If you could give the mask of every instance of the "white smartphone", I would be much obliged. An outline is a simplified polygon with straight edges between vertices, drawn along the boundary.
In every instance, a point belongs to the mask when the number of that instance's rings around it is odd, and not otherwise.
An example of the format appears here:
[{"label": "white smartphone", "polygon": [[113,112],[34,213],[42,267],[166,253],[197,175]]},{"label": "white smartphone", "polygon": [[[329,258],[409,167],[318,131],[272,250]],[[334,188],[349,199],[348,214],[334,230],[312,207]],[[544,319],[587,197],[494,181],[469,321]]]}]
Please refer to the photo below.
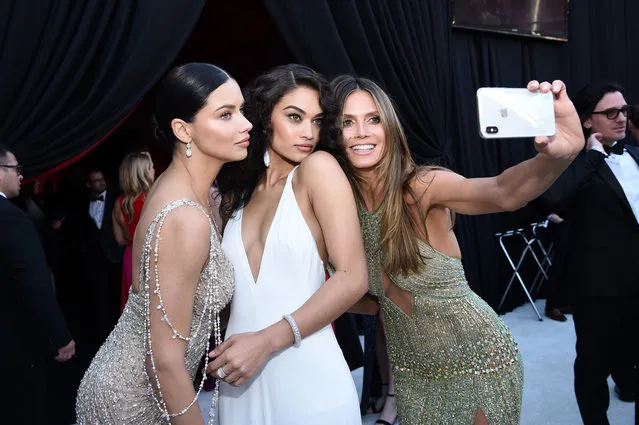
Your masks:
[{"label": "white smartphone", "polygon": [[541,136],[551,136],[555,134],[555,119],[552,93],[532,92],[525,88],[510,88],[484,87],[477,90],[477,102],[480,132],[481,137],[486,139],[503,138],[515,138]]}]

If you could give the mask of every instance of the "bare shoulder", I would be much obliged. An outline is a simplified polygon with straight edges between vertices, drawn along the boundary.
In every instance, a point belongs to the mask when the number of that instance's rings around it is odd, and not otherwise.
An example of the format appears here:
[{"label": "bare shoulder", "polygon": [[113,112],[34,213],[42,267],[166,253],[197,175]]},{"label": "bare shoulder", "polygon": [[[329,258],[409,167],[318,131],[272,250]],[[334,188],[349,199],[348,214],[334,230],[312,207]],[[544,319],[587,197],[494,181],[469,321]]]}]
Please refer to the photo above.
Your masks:
[{"label": "bare shoulder", "polygon": [[310,155],[301,162],[298,170],[300,175],[304,179],[311,178],[315,178],[319,176],[328,176],[329,174],[333,174],[337,172],[343,176],[343,172],[337,160],[329,153],[322,151],[316,151]]},{"label": "bare shoulder", "polygon": [[453,171],[449,169],[443,167],[437,166],[421,166],[416,170],[416,174],[413,185],[417,185],[414,187],[428,187],[435,183],[435,180],[445,180],[453,178],[457,178],[462,177]]},{"label": "bare shoulder", "polygon": [[436,175],[437,170],[429,167],[420,167],[416,172],[414,178],[410,182],[410,186],[413,190],[421,192],[428,188],[434,179]]},{"label": "bare shoulder", "polygon": [[430,192],[436,188],[442,180],[446,180],[453,176],[457,176],[453,171],[437,166],[420,166],[416,171],[414,177],[410,180],[409,185],[413,192],[412,194],[406,194],[406,201],[410,204],[414,204],[419,201],[423,208],[425,202],[428,206],[430,203],[429,191]]},{"label": "bare shoulder", "polygon": [[175,230],[178,230],[183,236],[196,237],[202,235],[206,236],[208,238],[210,231],[210,224],[209,219],[205,213],[195,206],[190,205],[186,205],[175,208],[167,216],[164,228],[170,227]]},{"label": "bare shoulder", "polygon": [[319,151],[313,153],[301,162],[297,174],[296,172],[294,183],[299,184],[307,189],[311,192],[319,190],[322,191],[330,188],[332,190],[344,185],[349,186],[348,181],[344,172],[335,158],[329,153],[323,151]]},{"label": "bare shoulder", "polygon": [[[179,258],[204,259],[208,256],[210,240],[211,225],[207,216],[201,209],[191,205],[183,205],[173,209],[167,214],[161,229],[161,240],[163,246],[171,247],[171,254]],[[158,214],[160,210],[155,211],[151,210],[154,216]]]}]

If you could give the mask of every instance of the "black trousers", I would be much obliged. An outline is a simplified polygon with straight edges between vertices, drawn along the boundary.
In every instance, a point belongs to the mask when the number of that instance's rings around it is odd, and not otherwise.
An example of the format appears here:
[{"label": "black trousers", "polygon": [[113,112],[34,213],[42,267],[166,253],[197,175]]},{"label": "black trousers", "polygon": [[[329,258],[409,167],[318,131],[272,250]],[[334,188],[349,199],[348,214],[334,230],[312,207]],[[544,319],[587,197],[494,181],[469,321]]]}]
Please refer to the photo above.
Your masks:
[{"label": "black trousers", "polygon": [[24,362],[20,360],[0,366],[0,410],[2,414],[2,423],[14,425],[49,425],[46,406],[46,388],[44,358],[41,362]]},{"label": "black trousers", "polygon": [[114,263],[110,262],[102,252],[93,251],[86,254],[84,265],[84,276],[86,292],[85,300],[86,304],[85,313],[88,319],[90,342],[97,350],[104,342],[118,321],[120,313],[121,278],[122,270],[122,262]]},{"label": "black trousers", "polygon": [[623,391],[633,391],[636,383],[636,366],[639,341],[639,297],[576,297],[573,304],[575,329],[577,337],[576,350],[577,354],[574,366],[575,392],[584,425],[609,425],[607,414],[609,403],[609,390],[607,382],[608,376],[612,375],[617,386]]},{"label": "black trousers", "polygon": [[351,313],[344,313],[334,321],[334,330],[337,341],[344,355],[344,357],[351,371],[363,366],[364,366],[364,353],[360,341],[355,319]]},{"label": "black trousers", "polygon": [[569,297],[567,293],[571,283],[564,281],[569,278],[563,271],[563,266],[568,249],[569,235],[569,225],[565,223],[560,224],[552,224],[549,226],[550,238],[554,244],[554,253],[551,266],[549,270],[549,280],[543,285],[546,292],[546,310],[563,307],[567,304]]}]

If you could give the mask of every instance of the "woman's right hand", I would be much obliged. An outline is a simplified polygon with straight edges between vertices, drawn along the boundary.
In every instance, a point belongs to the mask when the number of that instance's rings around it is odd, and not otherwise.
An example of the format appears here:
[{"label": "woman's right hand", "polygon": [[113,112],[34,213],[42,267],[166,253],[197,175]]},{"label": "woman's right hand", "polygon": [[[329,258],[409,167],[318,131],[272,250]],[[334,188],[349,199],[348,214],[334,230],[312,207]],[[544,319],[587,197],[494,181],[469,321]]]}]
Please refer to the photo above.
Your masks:
[{"label": "woman's right hand", "polygon": [[[283,347],[283,343],[278,345],[276,341],[281,339],[277,334],[285,334],[284,340],[290,340],[287,334],[291,334],[289,325],[282,320],[260,332],[250,332],[232,335],[208,355],[212,360],[208,365],[205,372],[234,386],[240,386],[254,375],[267,361],[271,355]],[[220,368],[224,375],[223,379],[219,375]]]}]

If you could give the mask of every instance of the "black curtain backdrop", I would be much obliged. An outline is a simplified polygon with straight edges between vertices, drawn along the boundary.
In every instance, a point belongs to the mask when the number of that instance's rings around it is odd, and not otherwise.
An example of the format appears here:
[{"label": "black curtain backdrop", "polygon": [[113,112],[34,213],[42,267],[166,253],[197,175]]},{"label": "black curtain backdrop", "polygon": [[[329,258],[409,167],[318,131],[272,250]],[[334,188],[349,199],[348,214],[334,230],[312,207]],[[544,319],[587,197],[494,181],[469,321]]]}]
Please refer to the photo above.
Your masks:
[{"label": "black curtain backdrop", "polygon": [[36,176],[53,168],[85,151],[103,138],[118,125],[165,72],[187,39],[200,14],[206,0],[190,0],[184,4],[169,0],[133,0],[124,2],[87,0],[51,0],[45,1],[5,0],[0,3],[0,118],[0,142],[13,149],[21,162],[26,166],[25,177]]},{"label": "black curtain backdrop", "polygon": [[[632,0],[605,2],[598,0],[582,0],[570,3],[569,42],[560,42],[450,28],[452,2],[444,0],[263,0],[298,62],[309,65],[331,78],[344,72],[372,78],[386,88],[397,103],[415,160],[419,163],[439,162],[468,177],[494,176],[506,168],[534,155],[532,140],[483,141],[478,135],[475,91],[482,86],[524,87],[530,79],[564,79],[572,96],[587,82],[603,79],[616,81],[624,85],[628,102],[639,102],[639,81],[635,76],[639,68],[639,56],[633,42],[639,33],[639,2]],[[498,303],[511,272],[494,236],[496,232],[524,226],[545,216],[549,212],[532,206],[514,213],[458,218],[456,230],[462,249],[468,279],[473,289],[495,307]],[[511,292],[510,307],[522,301],[521,291],[515,286]]]}]

